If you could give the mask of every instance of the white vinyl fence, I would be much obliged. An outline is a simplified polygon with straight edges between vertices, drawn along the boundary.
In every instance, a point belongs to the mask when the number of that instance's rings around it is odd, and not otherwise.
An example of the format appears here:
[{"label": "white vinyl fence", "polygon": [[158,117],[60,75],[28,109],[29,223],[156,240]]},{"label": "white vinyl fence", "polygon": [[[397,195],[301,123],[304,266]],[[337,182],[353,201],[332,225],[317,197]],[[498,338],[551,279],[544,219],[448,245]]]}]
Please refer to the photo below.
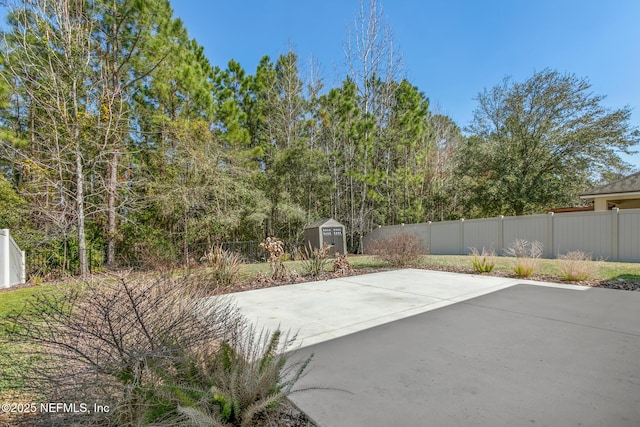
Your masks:
[{"label": "white vinyl fence", "polygon": [[472,248],[493,250],[500,256],[516,238],[531,241],[538,241],[544,245],[544,258],[554,258],[569,251],[578,250],[591,253],[594,258],[616,261],[640,262],[640,209],[620,210],[616,208],[609,211],[583,212],[548,214],[512,217],[502,217],[480,219],[409,224],[381,227],[363,237],[364,252],[367,253],[367,246],[374,240],[383,239],[402,233],[414,234],[434,254],[464,255],[470,253]]},{"label": "white vinyl fence", "polygon": [[0,288],[4,288],[19,284],[23,284],[26,280],[25,269],[25,252],[20,249],[10,235],[9,229],[0,229]]}]

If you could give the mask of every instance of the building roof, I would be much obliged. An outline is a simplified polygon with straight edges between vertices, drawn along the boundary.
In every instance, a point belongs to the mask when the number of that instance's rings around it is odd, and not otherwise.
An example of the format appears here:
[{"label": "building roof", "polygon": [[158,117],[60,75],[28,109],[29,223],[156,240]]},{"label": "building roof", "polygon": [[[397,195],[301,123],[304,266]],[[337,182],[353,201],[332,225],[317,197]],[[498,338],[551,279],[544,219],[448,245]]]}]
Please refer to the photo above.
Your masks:
[{"label": "building roof", "polygon": [[640,192],[640,172],[638,172],[621,179],[594,189],[580,195],[583,198],[587,198],[602,195],[634,193]]},{"label": "building roof", "polygon": [[327,219],[326,217],[325,219],[321,219],[304,227],[304,229],[317,228],[324,226],[341,227],[344,225],[340,223],[339,222],[332,218]]},{"label": "building roof", "polygon": [[551,209],[547,210],[547,213],[570,213],[577,212],[594,211],[594,205],[589,205],[591,206],[569,207],[564,207]]}]

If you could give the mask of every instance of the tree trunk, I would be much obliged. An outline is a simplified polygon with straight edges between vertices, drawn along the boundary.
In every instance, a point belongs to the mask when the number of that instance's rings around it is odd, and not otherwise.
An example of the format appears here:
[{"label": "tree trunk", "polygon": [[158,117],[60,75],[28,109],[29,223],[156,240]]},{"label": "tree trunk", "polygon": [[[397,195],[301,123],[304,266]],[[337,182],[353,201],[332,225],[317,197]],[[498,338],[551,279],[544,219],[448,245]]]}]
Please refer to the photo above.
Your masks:
[{"label": "tree trunk", "polygon": [[78,242],[78,254],[79,264],[78,268],[80,277],[85,278],[88,274],[86,250],[85,229],[84,202],[84,179],[81,153],[78,148],[75,154],[76,166],[76,198],[77,220]]},{"label": "tree trunk", "polygon": [[107,257],[106,262],[107,266],[113,266],[115,262],[116,227],[117,176],[118,174],[118,152],[116,150],[113,155],[109,166],[108,182],[107,219]]}]

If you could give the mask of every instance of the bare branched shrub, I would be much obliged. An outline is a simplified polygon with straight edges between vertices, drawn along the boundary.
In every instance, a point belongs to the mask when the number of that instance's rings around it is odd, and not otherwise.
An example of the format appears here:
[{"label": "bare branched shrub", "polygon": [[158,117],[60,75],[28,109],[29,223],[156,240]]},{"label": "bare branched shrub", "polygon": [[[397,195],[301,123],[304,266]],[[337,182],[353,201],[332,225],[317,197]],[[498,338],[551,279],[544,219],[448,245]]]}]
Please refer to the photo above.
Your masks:
[{"label": "bare branched shrub", "polygon": [[532,242],[522,239],[515,239],[505,251],[505,255],[514,258],[512,269],[518,277],[528,277],[532,275],[543,253],[543,245],[537,241]]},{"label": "bare branched shrub", "polygon": [[[44,419],[30,420],[29,425],[44,425],[78,423],[104,423],[110,425],[175,424],[179,406],[187,407],[199,405],[196,392],[191,393],[186,390],[210,390],[234,379],[211,375],[233,350],[242,358],[246,342],[254,339],[243,318],[235,307],[222,297],[204,298],[205,293],[194,293],[192,289],[203,289],[192,282],[203,279],[192,276],[175,277],[168,275],[154,280],[132,280],[120,278],[107,281],[83,283],[58,294],[49,293],[36,295],[28,304],[27,310],[12,316],[8,332],[12,342],[22,343],[30,356],[39,358],[41,362],[22,373],[24,379],[23,392],[28,395],[41,394],[47,402],[93,402],[110,407],[109,413],[59,414],[40,414]],[[269,378],[262,378],[261,387],[272,388],[283,381],[278,372]],[[281,347],[270,353],[277,360],[284,358]],[[262,399],[262,393],[252,394]]]},{"label": "bare branched shrub", "polygon": [[583,281],[587,279],[597,272],[598,268],[597,264],[592,259],[591,254],[581,251],[571,251],[559,256],[559,260],[558,267],[564,279],[570,281]]},{"label": "bare branched shrub", "polygon": [[326,244],[321,248],[313,248],[310,242],[304,249],[303,266],[304,272],[315,278],[319,276],[325,269],[329,261],[328,254],[331,246]]},{"label": "bare branched shrub", "polygon": [[367,252],[378,257],[393,267],[404,267],[412,264],[418,261],[422,255],[426,255],[428,250],[420,241],[416,236],[410,234],[402,233],[383,239],[375,240],[368,245]]},{"label": "bare branched shrub", "polygon": [[347,276],[353,273],[353,269],[347,258],[346,254],[342,255],[338,252],[336,252],[336,257],[333,263],[333,270],[334,276],[338,277]]},{"label": "bare branched shrub", "polygon": [[272,279],[279,280],[286,278],[287,274],[282,258],[285,252],[283,242],[274,237],[267,237],[264,242],[260,243],[260,247],[269,255],[268,261],[270,265],[272,273]]},{"label": "bare branched shrub", "polygon": [[201,261],[205,261],[211,269],[214,282],[217,284],[224,286],[232,286],[238,281],[243,262],[242,258],[239,254],[223,249],[221,245],[217,245],[210,248],[210,249],[201,259]]},{"label": "bare branched shrub", "polygon": [[494,269],[496,261],[496,256],[494,250],[488,251],[483,246],[481,254],[475,247],[471,249],[472,263],[474,271],[481,273],[486,273],[490,272]]}]

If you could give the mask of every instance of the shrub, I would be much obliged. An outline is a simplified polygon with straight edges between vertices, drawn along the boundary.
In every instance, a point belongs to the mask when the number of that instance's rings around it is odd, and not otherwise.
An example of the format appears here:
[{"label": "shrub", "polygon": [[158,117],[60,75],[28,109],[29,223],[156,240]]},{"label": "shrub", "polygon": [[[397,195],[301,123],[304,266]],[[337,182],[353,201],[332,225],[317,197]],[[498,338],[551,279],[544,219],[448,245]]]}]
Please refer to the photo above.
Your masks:
[{"label": "shrub", "polygon": [[583,281],[593,275],[597,270],[597,265],[592,260],[591,254],[581,251],[571,251],[559,256],[559,269],[563,278],[569,281]]},{"label": "shrub", "polygon": [[412,234],[401,233],[388,238],[376,240],[372,242],[367,249],[368,252],[376,256],[390,265],[394,267],[404,267],[414,263],[419,260],[421,256],[428,253],[428,249],[424,247],[418,238]]},{"label": "shrub", "polygon": [[328,253],[330,249],[330,246],[326,244],[321,249],[312,247],[310,242],[304,249],[303,268],[305,272],[315,278],[319,276],[325,269],[329,261],[328,257]]},{"label": "shrub", "polygon": [[301,362],[285,367],[287,361],[284,352],[292,341],[285,337],[284,348],[281,344],[282,334],[278,331],[272,334],[265,333],[257,334],[253,331],[234,345],[226,341],[222,342],[219,356],[215,358],[215,363],[209,365],[205,375],[207,387],[196,391],[197,403],[191,407],[180,406],[178,410],[191,425],[227,425],[252,426],[255,416],[260,413],[274,407],[287,396],[310,362],[311,357]]},{"label": "shrub", "polygon": [[536,268],[543,251],[543,245],[537,241],[530,242],[523,239],[515,239],[505,251],[506,255],[514,258],[512,269],[518,277],[528,277],[532,275]]},{"label": "shrub", "polygon": [[268,261],[270,265],[272,273],[272,279],[279,280],[286,278],[287,274],[282,258],[284,254],[284,243],[276,238],[274,237],[268,237],[264,242],[260,243],[260,247],[268,254]]},{"label": "shrub", "polygon": [[336,252],[336,257],[333,263],[333,270],[334,276],[341,277],[350,275],[354,271],[351,265],[347,259],[346,254],[342,255],[338,252]]},{"label": "shrub", "polygon": [[[289,391],[308,361],[290,379],[283,369],[288,341],[281,345],[280,331],[270,335],[264,347],[256,344],[255,331],[246,327],[246,321],[227,300],[218,298],[203,298],[204,293],[189,293],[193,289],[203,288],[192,282],[203,279],[192,276],[174,277],[169,275],[158,279],[133,281],[124,279],[79,284],[59,294],[38,294],[28,305],[28,310],[14,315],[8,332],[12,342],[28,344],[23,347],[28,355],[42,358],[45,362],[31,366],[22,373],[25,395],[44,395],[47,402],[94,402],[111,407],[109,413],[79,414],[38,414],[43,418],[30,420],[30,425],[67,424],[141,425],[165,423],[176,426],[186,408],[205,405],[219,419],[235,424],[244,422],[268,406],[267,402],[275,404]],[[226,417],[227,408],[221,398],[232,403],[232,414]],[[213,398],[204,403],[202,390],[213,393]]]},{"label": "shrub", "polygon": [[486,273],[490,272],[494,269],[496,261],[495,252],[493,251],[487,251],[483,246],[481,254],[476,248],[471,248],[472,263],[474,271],[480,273]]},{"label": "shrub", "polygon": [[242,258],[239,254],[223,249],[222,246],[217,245],[212,247],[201,259],[201,261],[206,261],[209,267],[211,268],[214,281],[218,284],[225,286],[230,286],[236,283],[239,277],[240,271],[243,263]]},{"label": "shrub", "polygon": [[518,277],[528,277],[532,275],[536,267],[543,252],[543,245],[537,241],[532,242],[522,239],[517,239],[511,243],[509,247],[505,251],[506,255],[514,258],[512,269]]}]

